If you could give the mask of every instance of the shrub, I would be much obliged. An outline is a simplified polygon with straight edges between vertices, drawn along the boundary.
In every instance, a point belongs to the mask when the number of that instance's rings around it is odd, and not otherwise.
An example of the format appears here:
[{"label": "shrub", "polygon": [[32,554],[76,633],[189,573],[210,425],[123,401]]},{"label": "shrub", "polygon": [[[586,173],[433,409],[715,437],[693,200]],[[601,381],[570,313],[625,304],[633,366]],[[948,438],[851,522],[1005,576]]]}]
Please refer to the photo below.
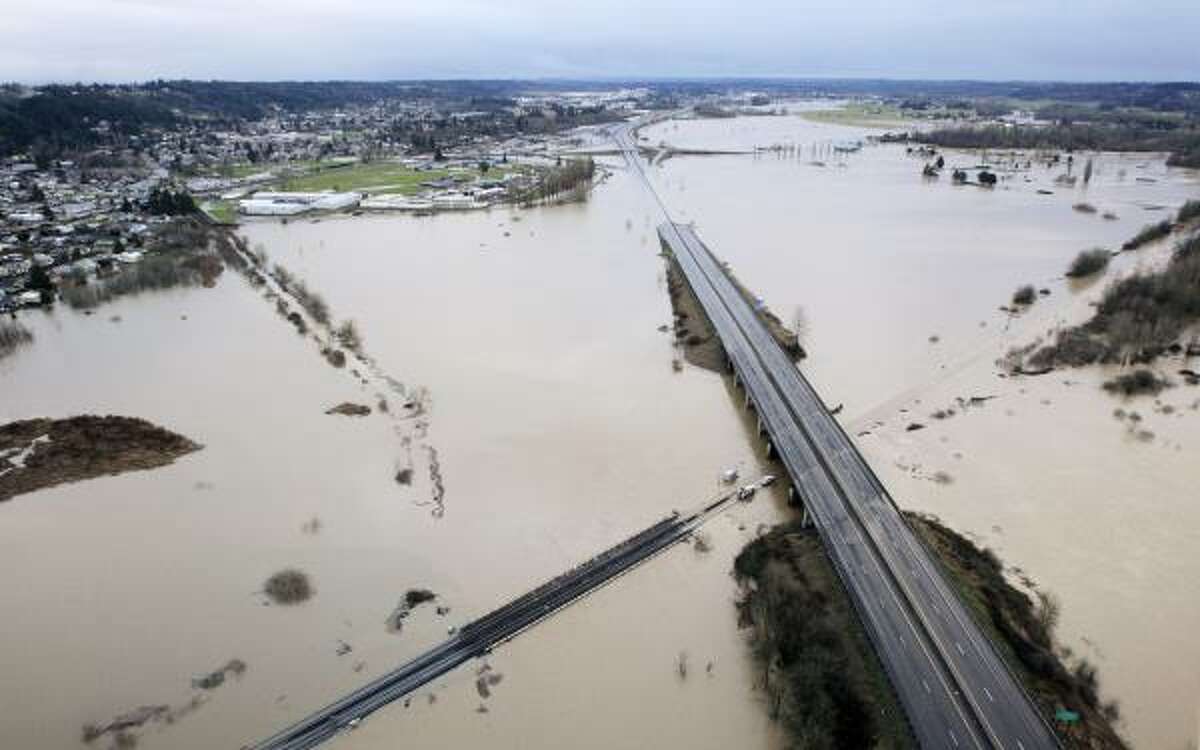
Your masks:
[{"label": "shrub", "polygon": [[269,578],[264,587],[264,592],[275,604],[288,605],[296,604],[310,599],[313,591],[307,575],[301,571],[289,568],[276,573]]},{"label": "shrub", "polygon": [[6,322],[0,322],[0,357],[10,354],[20,346],[30,343],[33,339],[33,334],[19,322]]},{"label": "shrub", "polygon": [[315,321],[326,326],[330,320],[330,313],[328,305],[319,293],[309,289],[303,281],[292,277],[289,272],[287,276],[290,282],[288,289],[293,295],[296,300]]},{"label": "shrub", "polygon": [[1178,261],[1181,261],[1190,258],[1200,256],[1200,232],[1198,232],[1179,242],[1174,249],[1173,258]]},{"label": "shrub", "polygon": [[1166,268],[1156,273],[1131,276],[1115,284],[1106,291],[1097,308],[1097,316],[1089,326],[1108,335],[1115,349],[1130,352],[1156,351],[1167,347],[1193,322],[1200,317],[1200,253],[1184,247]]},{"label": "shrub", "polygon": [[[848,604],[830,595],[829,585],[837,586],[813,534],[801,530],[798,524],[786,524],[749,543],[735,559],[734,566],[740,578],[750,578],[756,584],[739,604],[743,624],[753,625],[752,648],[764,673],[771,714],[792,734],[793,746],[816,748],[892,746],[879,741],[884,728],[878,719],[881,707],[873,690],[865,684],[855,654],[855,641],[845,633],[844,618],[849,616]],[[686,656],[681,654],[676,663],[681,678],[687,674]]]},{"label": "shrub", "polygon": [[1032,304],[1036,298],[1036,292],[1034,286],[1026,284],[1020,287],[1015,291],[1012,297],[1012,303],[1015,305],[1027,306]]},{"label": "shrub", "polygon": [[190,258],[182,260],[175,254],[148,255],[139,263],[124,268],[107,280],[84,285],[69,284],[62,287],[60,294],[70,307],[77,309],[91,309],[121,296],[132,295],[149,290],[163,290],[180,286],[191,286],[201,283],[207,274],[202,273],[203,264],[192,262]]},{"label": "shrub", "polygon": [[1172,230],[1172,223],[1168,220],[1164,220],[1154,224],[1147,225],[1132,238],[1123,244],[1122,250],[1134,250],[1144,245],[1169,235]]},{"label": "shrub", "polygon": [[1031,365],[1038,368],[1051,367],[1058,365],[1071,366],[1080,366],[1096,363],[1108,354],[1108,345],[1079,328],[1070,328],[1058,332],[1055,343],[1037,350],[1029,360]]},{"label": "shrub", "polygon": [[345,347],[355,352],[360,352],[362,345],[362,339],[354,320],[346,320],[335,330],[335,335],[338,341]]},{"label": "shrub", "polygon": [[1110,251],[1101,248],[1096,248],[1089,250],[1081,251],[1072,262],[1065,275],[1072,278],[1079,278],[1093,275],[1104,270],[1107,266],[1111,257]]},{"label": "shrub", "polygon": [[1177,220],[1180,224],[1200,218],[1200,200],[1189,200],[1180,208],[1177,216]]},{"label": "shrub", "polygon": [[1107,391],[1128,397],[1147,394],[1152,395],[1157,394],[1170,385],[1169,381],[1159,376],[1150,370],[1144,368],[1120,375],[1104,383],[1103,388]]},{"label": "shrub", "polygon": [[410,589],[405,593],[404,600],[405,605],[411,609],[423,603],[434,600],[437,596],[434,592],[427,589]]}]

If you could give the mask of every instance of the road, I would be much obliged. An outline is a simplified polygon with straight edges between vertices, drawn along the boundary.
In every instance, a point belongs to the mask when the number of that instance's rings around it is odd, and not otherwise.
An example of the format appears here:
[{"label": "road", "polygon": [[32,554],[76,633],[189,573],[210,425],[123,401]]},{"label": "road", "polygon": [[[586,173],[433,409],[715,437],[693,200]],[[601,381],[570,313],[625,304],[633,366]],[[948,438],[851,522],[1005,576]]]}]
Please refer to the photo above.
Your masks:
[{"label": "road", "polygon": [[692,227],[674,223],[646,174],[637,153],[632,124],[614,129],[615,140],[668,221],[659,227],[660,238],[669,247],[722,342],[731,365],[811,516],[902,704],[915,737],[923,748],[1007,748],[1026,750],[1058,748],[1057,739],[1022,688],[943,577],[924,545],[916,538],[878,478],[795,365],[783,351]]},{"label": "road", "polygon": [[445,642],[282,731],[250,747],[254,750],[302,750],[313,747],[358,724],[363,718],[470,660],[487,654],[495,647],[690,535],[705,519],[718,512],[733,496],[726,495],[688,515],[673,514],[562,575],[465,626]]}]

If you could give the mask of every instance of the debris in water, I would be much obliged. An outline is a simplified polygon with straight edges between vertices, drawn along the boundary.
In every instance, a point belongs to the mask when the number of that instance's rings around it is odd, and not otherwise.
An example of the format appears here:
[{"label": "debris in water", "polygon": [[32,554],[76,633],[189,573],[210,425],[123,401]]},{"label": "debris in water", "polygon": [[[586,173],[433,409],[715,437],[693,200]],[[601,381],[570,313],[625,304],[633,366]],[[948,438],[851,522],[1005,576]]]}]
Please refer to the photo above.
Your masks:
[{"label": "debris in water", "polygon": [[192,679],[191,683],[194,688],[206,690],[212,690],[223,684],[228,676],[240,677],[246,670],[246,664],[242,660],[234,658],[218,669],[205,675]]},{"label": "debris in water", "polygon": [[433,493],[432,500],[434,507],[432,514],[435,518],[440,518],[444,513],[444,496],[445,492],[443,480],[440,470],[440,465],[436,448],[432,446],[425,446],[429,457],[429,466],[430,478],[433,489]]},{"label": "debris in water", "polygon": [[371,407],[361,404],[357,404],[350,402],[344,402],[325,411],[326,415],[361,416],[368,416],[371,412]]},{"label": "debris in water", "polygon": [[405,593],[404,597],[386,621],[388,632],[399,633],[402,629],[403,622],[416,607],[426,602],[433,601],[437,595],[432,591],[425,589],[410,589]]}]

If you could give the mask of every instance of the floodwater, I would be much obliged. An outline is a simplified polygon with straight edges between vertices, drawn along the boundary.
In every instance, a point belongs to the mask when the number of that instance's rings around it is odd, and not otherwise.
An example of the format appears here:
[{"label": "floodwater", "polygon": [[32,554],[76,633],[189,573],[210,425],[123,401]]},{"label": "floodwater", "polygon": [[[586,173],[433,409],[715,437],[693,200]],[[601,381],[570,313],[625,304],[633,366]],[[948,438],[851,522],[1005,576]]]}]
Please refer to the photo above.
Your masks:
[{"label": "floodwater", "polygon": [[[197,693],[206,700],[173,723],[142,729],[140,747],[230,748],[261,738],[440,641],[448,632],[669,514],[713,498],[721,470],[737,464],[748,477],[760,473],[761,446],[718,375],[692,368],[673,372],[669,306],[649,213],[637,183],[619,173],[585,206],[426,218],[395,216],[249,225],[246,236],[325,295],[337,319],[354,318],[378,367],[410,390],[428,389],[427,428],[411,430],[415,483],[403,488],[392,477],[409,459],[389,416],[328,417],[323,410],[345,400],[374,404],[373,390],[329,364],[239,277],[227,270],[216,287],[128,298],[86,317],[65,309],[23,316],[38,340],[1,364],[0,420],[90,412],[138,415],[195,439],[207,447],[167,468],[74,484],[16,498],[0,507],[0,565],[10,579],[0,595],[5,620],[0,747],[61,747],[78,744],[84,723],[101,724],[144,704],[186,708]],[[769,747],[775,734],[761,707],[733,604],[732,557],[760,526],[784,517],[778,490],[711,521],[712,552],[676,548],[495,654],[505,678],[482,715],[471,670],[458,670],[433,687],[441,700],[410,719],[399,707],[379,718],[409,744],[527,746],[533,731],[549,745],[650,743],[721,748],[742,741]],[[258,591],[269,574],[292,565],[310,574],[317,594],[300,607],[266,606]],[[432,588],[449,614],[424,605],[406,619],[401,634],[388,633],[384,622],[409,587]],[[204,694],[190,682],[233,658],[247,662],[246,674]],[[432,514],[427,446],[436,450],[445,487],[444,514]],[[694,667],[689,681],[678,680],[675,661],[686,650]]]},{"label": "floodwater", "polygon": [[[86,317],[67,310],[23,316],[38,340],[0,363],[0,420],[90,412],[143,416],[207,446],[169,467],[44,490],[0,505],[0,561],[5,637],[0,646],[0,747],[73,747],[82,728],[144,705],[183,707],[198,693],[206,700],[173,723],[142,729],[141,748],[231,748],[262,737],[441,640],[447,632],[678,509],[713,497],[722,468],[763,471],[753,430],[720,376],[690,367],[673,372],[669,308],[650,203],[635,181],[614,163],[612,177],[583,205],[425,217],[371,216],[250,223],[242,233],[327,298],[336,320],[354,319],[378,370],[429,395],[425,428],[377,414],[358,419],[322,413],[343,400],[374,404],[373,388],[330,366],[240,278],[228,271],[215,287],[123,299]],[[1063,641],[1099,662],[1105,693],[1119,698],[1138,746],[1177,748],[1194,736],[1200,646],[1187,639],[1197,624],[1195,533],[1200,517],[1187,488],[1199,477],[1187,457],[1200,420],[1174,388],[1178,416],[1154,418],[1155,442],[1132,441],[1092,379],[999,382],[990,364],[999,352],[1083,311],[1098,287],[1070,290],[1059,277],[1075,251],[1117,244],[1146,224],[1200,191],[1197,177],[1147,157],[1102,156],[1090,186],[1068,191],[1050,184],[1061,168],[1019,174],[993,191],[920,180],[920,163],[892,145],[838,157],[829,146],[869,131],[774,117],[664,123],[648,130],[650,140],[715,149],[798,143],[794,153],[668,159],[651,172],[675,217],[698,222],[699,234],[788,322],[802,306],[808,373],[829,404],[845,403],[845,423],[873,431],[859,440],[903,506],[932,511],[983,540],[1063,600]],[[486,701],[477,694],[473,663],[370,719],[339,742],[353,747],[696,747],[774,747],[781,743],[754,688],[757,675],[735,622],[731,558],[759,527],[788,517],[777,491],[710,521],[713,552],[676,547],[503,647],[488,662],[505,677]],[[266,606],[257,591],[269,574],[292,565],[310,573],[317,595],[297,607]],[[957,395],[993,395],[1002,399],[914,434],[902,428]],[[393,635],[383,622],[411,586],[435,590],[448,615],[419,607]],[[1017,321],[996,310],[1026,281],[1053,292]],[[204,694],[189,683],[235,657],[248,663],[246,674]],[[444,514],[430,512],[429,447],[445,482]],[[1120,217],[1111,222],[1070,209],[1084,199]],[[393,481],[411,450],[416,479],[410,488]],[[1118,259],[1115,272],[1162,255],[1150,250]],[[953,473],[950,486],[927,481],[934,469]],[[676,670],[681,651],[691,666],[686,680]]]}]

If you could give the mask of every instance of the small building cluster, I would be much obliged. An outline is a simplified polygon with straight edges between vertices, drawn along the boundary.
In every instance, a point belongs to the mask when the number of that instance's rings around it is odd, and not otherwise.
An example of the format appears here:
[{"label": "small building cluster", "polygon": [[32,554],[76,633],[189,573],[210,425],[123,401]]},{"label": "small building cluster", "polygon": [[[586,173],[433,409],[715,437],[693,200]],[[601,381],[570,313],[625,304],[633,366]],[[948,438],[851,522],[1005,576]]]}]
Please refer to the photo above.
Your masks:
[{"label": "small building cluster", "polygon": [[71,161],[57,161],[41,167],[20,157],[0,161],[0,312],[43,303],[45,295],[62,277],[69,275],[82,278],[104,273],[122,265],[140,262],[156,226],[170,219],[154,213],[147,207],[153,192],[166,182],[165,169],[87,168]]}]

